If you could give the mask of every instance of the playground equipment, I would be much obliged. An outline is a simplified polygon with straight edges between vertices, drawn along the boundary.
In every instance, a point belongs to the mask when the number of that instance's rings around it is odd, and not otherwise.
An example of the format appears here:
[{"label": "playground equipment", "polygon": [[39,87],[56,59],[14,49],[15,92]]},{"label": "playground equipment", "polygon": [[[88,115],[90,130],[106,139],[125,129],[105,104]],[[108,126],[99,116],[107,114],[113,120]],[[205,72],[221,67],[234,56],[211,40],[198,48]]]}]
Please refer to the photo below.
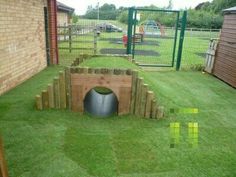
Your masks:
[{"label": "playground equipment", "polygon": [[124,47],[127,47],[128,38],[126,34],[124,34],[122,38],[122,40]]},{"label": "playground equipment", "polygon": [[[153,92],[148,90],[148,85],[143,83],[143,78],[138,77],[138,72],[134,70],[126,69],[89,68],[78,67],[84,60],[92,58],[87,56],[86,56],[82,56],[76,59],[71,67],[67,67],[66,70],[60,72],[58,77],[54,78],[53,84],[49,84],[47,90],[43,90],[40,95],[36,95],[36,108],[39,110],[52,108],[61,109],[65,109],[67,108],[73,111],[82,113],[86,111],[94,115],[101,116],[108,116],[116,112],[118,115],[133,114],[140,117],[151,118],[162,118],[164,115],[164,109],[162,106],[158,105]],[[109,89],[113,92],[104,96],[92,90],[97,87],[104,87]]]},{"label": "playground equipment", "polygon": [[[139,43],[143,42],[143,34],[138,33],[134,35],[132,39],[134,41],[132,42]],[[122,38],[122,41],[125,48],[127,47],[128,38],[126,34],[124,34]]]},{"label": "playground equipment", "polygon": [[154,20],[146,20],[148,21],[144,22],[144,35],[159,36],[161,35],[160,30],[160,29],[157,24]]}]

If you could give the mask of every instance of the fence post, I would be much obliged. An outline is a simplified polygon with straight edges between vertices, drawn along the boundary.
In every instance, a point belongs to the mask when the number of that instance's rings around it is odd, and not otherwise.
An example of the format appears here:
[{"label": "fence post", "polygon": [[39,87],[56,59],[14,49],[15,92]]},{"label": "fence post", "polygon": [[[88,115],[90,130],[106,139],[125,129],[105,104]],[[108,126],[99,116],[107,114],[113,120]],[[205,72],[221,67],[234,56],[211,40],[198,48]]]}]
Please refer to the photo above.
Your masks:
[{"label": "fence post", "polygon": [[180,34],[179,45],[177,59],[176,68],[177,72],[180,68],[182,56],[183,43],[184,39],[185,30],[187,18],[187,11],[184,11],[182,19],[181,31]]},{"label": "fence post", "polygon": [[131,54],[131,50],[132,36],[133,19],[133,17],[134,7],[130,7],[132,8],[129,8],[128,15],[128,31],[127,35],[128,39],[127,44],[127,54]]},{"label": "fence post", "polygon": [[132,59],[134,59],[135,51],[135,47],[136,35],[136,31],[137,17],[137,10],[134,11],[133,27],[133,33],[132,40],[133,44],[132,53]]},{"label": "fence post", "polygon": [[176,54],[176,47],[178,34],[178,30],[179,18],[179,12],[177,12],[176,22],[175,33],[174,44],[172,56],[172,68],[174,66],[174,62]]},{"label": "fence post", "polygon": [[94,32],[94,55],[96,55],[97,51],[97,29],[95,27]]},{"label": "fence post", "polygon": [[[63,29],[64,37],[64,41],[66,41],[66,25],[64,23]],[[60,40],[60,39],[59,38],[59,40]]]},{"label": "fence post", "polygon": [[71,30],[72,26],[70,25],[68,26],[69,40],[69,50],[70,54],[71,52],[72,48],[71,50],[72,40],[72,28]]}]

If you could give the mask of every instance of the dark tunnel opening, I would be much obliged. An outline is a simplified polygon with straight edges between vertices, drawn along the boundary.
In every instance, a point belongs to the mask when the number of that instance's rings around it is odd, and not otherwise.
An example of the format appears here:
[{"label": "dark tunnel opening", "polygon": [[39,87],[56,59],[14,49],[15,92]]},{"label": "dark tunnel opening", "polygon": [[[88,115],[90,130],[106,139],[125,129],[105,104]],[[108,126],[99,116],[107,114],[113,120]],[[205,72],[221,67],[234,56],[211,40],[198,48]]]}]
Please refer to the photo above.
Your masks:
[{"label": "dark tunnel opening", "polygon": [[107,88],[103,87],[96,87],[92,89],[86,94],[84,101],[84,108],[85,112],[97,117],[108,117],[112,115],[117,114],[118,110],[118,100],[116,96],[113,92],[113,91]]}]

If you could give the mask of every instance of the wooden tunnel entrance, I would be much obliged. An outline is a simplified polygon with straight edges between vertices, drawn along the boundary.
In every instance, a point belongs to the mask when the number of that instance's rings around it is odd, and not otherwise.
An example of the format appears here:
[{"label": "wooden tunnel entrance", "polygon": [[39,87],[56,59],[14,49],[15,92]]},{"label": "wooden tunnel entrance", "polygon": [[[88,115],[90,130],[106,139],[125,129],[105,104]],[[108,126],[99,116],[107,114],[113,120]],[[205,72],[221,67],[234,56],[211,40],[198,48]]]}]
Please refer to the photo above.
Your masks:
[{"label": "wooden tunnel entrance", "polygon": [[[46,90],[44,90],[38,95],[36,95],[36,108],[39,110],[55,108],[56,109],[68,109],[73,111],[82,113],[89,112],[87,108],[91,108],[90,110],[100,109],[95,105],[101,103],[97,101],[98,97],[87,102],[85,99],[87,94],[92,90],[97,87],[104,87],[110,89],[116,97],[116,101],[114,105],[111,100],[108,105],[102,102],[103,104],[100,108],[106,111],[103,112],[108,112],[110,105],[116,106],[116,112],[120,115],[130,114],[135,115],[140,117],[151,118],[162,118],[164,115],[164,107],[159,105],[155,97],[153,91],[148,90],[148,85],[143,82],[143,78],[138,77],[138,71],[127,69],[119,69],[97,68],[68,67],[63,71],[59,72],[59,77],[54,77],[53,84],[49,84]],[[90,102],[92,106],[88,106]]]},{"label": "wooden tunnel entrance", "polygon": [[118,113],[119,115],[128,114],[130,111],[131,94],[132,80],[132,76],[130,75],[115,75],[99,74],[93,75],[95,74],[84,74],[72,73],[71,76],[71,101],[72,111],[79,112],[84,112],[84,100],[87,93],[92,89],[96,87],[105,87],[110,89],[114,92],[117,97],[119,103],[118,106]]}]

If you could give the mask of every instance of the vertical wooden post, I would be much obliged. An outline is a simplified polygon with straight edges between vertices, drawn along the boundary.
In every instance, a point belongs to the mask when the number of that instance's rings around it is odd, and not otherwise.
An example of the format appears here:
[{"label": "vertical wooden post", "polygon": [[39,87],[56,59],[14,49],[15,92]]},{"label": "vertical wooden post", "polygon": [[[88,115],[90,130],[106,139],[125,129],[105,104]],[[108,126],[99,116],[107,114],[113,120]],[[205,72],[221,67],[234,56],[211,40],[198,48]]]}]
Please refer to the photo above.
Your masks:
[{"label": "vertical wooden post", "polygon": [[72,26],[70,25],[68,26],[69,38],[69,51],[71,54],[72,48]]},{"label": "vertical wooden post", "polygon": [[54,103],[54,99],[53,86],[52,84],[48,84],[48,90],[49,104],[49,108],[54,108],[55,107]]},{"label": "vertical wooden post", "polygon": [[82,56],[79,58],[79,66],[82,62],[83,64],[84,58]]},{"label": "vertical wooden post", "polygon": [[95,69],[93,68],[89,68],[88,71],[89,74],[94,74],[95,73]]},{"label": "vertical wooden post", "polygon": [[108,74],[111,75],[114,73],[114,69],[108,69]]},{"label": "vertical wooden post", "polygon": [[126,75],[132,75],[133,71],[132,69],[127,69],[126,71]]},{"label": "vertical wooden post", "polygon": [[101,68],[101,74],[106,74],[107,71],[106,70],[108,69],[104,68]]},{"label": "vertical wooden post", "polygon": [[152,101],[151,108],[151,118],[155,119],[156,118],[157,106],[157,102],[154,98]]},{"label": "vertical wooden post", "polygon": [[137,88],[137,84],[138,72],[139,71],[135,70],[133,71],[132,72],[132,87],[131,98],[131,102],[130,113],[133,114],[135,113],[135,101]]},{"label": "vertical wooden post", "polygon": [[153,91],[148,91],[147,94],[147,99],[146,103],[145,116],[144,114],[145,118],[150,118],[151,117],[152,103],[154,96],[154,95]]},{"label": "vertical wooden post", "polygon": [[146,103],[147,97],[148,85],[147,84],[143,84],[141,90],[141,96],[139,110],[139,115],[143,117],[144,117],[146,108]]},{"label": "vertical wooden post", "polygon": [[59,74],[59,81],[60,97],[60,107],[61,109],[65,109],[66,107],[66,95],[65,80],[65,73],[64,71],[60,71]]},{"label": "vertical wooden post", "polygon": [[94,29],[94,55],[96,55],[97,51],[97,29]]},{"label": "vertical wooden post", "polygon": [[60,97],[59,94],[60,96],[59,91],[60,93],[59,84],[59,78],[57,77],[55,77],[53,81],[54,96],[54,98],[55,108],[59,109],[60,107]]},{"label": "vertical wooden post", "polygon": [[120,75],[121,74],[121,70],[119,69],[114,69],[114,75]]},{"label": "vertical wooden post", "polygon": [[100,74],[101,73],[101,69],[100,68],[96,68],[95,70],[95,74]]},{"label": "vertical wooden post", "polygon": [[157,119],[160,119],[164,117],[164,107],[162,106],[158,106],[157,111]]},{"label": "vertical wooden post", "polygon": [[63,29],[64,33],[63,31],[64,35],[64,41],[66,41],[66,25],[64,23]]},{"label": "vertical wooden post", "polygon": [[127,69],[121,69],[120,71],[120,75],[126,75]]},{"label": "vertical wooden post", "polygon": [[83,72],[83,68],[79,66],[79,67],[76,68],[76,73],[78,73],[82,74]]},{"label": "vertical wooden post", "polygon": [[137,81],[137,87],[135,99],[135,115],[138,116],[139,116],[139,107],[141,95],[141,91],[143,90],[141,90],[143,83],[143,78],[138,78]]},{"label": "vertical wooden post", "polygon": [[74,67],[70,67],[70,73],[73,73],[71,74],[76,73],[76,68]]},{"label": "vertical wooden post", "polygon": [[49,98],[48,91],[47,90],[43,90],[42,93],[42,101],[43,109],[48,109],[49,107]]},{"label": "vertical wooden post", "polygon": [[66,102],[67,106],[71,111],[71,76],[70,69],[68,66],[65,71],[65,76],[66,90]]},{"label": "vertical wooden post", "polygon": [[43,108],[42,103],[42,99],[41,95],[36,95],[35,100],[36,98],[36,109],[38,110],[42,110]]},{"label": "vertical wooden post", "polygon": [[3,151],[3,143],[1,137],[0,138],[0,177],[8,177],[7,163],[6,163]]},{"label": "vertical wooden post", "polygon": [[88,74],[88,67],[84,67],[83,70],[83,74]]}]

